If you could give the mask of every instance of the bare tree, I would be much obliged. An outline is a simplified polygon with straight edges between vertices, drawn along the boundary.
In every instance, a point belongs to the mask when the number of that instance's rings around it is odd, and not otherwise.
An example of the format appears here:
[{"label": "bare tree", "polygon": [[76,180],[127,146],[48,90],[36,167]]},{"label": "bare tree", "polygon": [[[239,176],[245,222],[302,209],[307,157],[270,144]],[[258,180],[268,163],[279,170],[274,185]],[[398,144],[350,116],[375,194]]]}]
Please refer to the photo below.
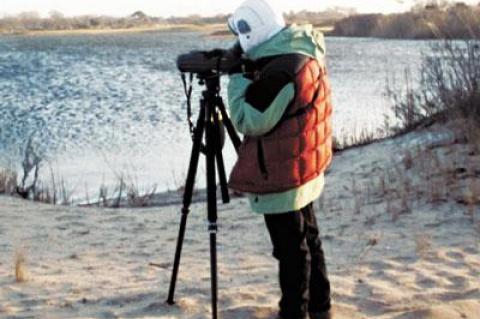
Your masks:
[{"label": "bare tree", "polygon": [[[37,182],[38,182],[40,165],[42,161],[42,159],[36,151],[33,143],[34,139],[34,133],[29,138],[25,147],[24,152],[24,157],[22,162],[23,174],[22,178],[21,185],[17,187],[17,192],[21,197],[26,199],[33,193],[35,193]],[[31,178],[31,183],[27,187],[27,182],[30,176]]]}]

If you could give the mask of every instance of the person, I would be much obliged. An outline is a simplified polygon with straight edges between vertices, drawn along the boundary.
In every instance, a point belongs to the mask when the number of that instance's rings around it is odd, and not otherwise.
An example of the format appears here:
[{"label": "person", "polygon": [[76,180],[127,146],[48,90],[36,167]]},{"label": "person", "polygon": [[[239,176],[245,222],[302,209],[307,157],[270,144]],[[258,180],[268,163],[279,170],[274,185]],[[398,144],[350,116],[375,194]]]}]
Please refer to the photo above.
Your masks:
[{"label": "person", "polygon": [[250,62],[247,68],[243,67],[230,74],[228,90],[229,113],[235,128],[244,135],[237,160],[230,175],[229,188],[247,194],[253,211],[263,215],[273,244],[273,255],[279,262],[279,277],[281,292],[279,319],[303,319],[309,315],[311,319],[325,319],[332,318],[331,308],[330,285],[325,264],[325,259],[314,210],[313,202],[321,195],[324,185],[324,173],[332,159],[331,95],[325,67],[325,46],[322,34],[314,30],[311,25],[295,25],[287,26],[282,15],[265,0],[246,0],[227,21],[231,30],[237,36],[244,55]]}]

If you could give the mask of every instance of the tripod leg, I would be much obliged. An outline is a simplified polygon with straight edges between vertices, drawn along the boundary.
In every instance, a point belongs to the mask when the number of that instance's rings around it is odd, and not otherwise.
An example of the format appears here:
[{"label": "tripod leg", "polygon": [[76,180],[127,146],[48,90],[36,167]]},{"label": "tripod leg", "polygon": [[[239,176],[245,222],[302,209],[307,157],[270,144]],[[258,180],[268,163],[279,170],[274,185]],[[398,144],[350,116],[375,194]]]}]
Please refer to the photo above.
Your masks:
[{"label": "tripod leg", "polygon": [[236,151],[238,152],[238,150],[241,144],[241,140],[234,128],[233,124],[228,116],[227,111],[226,113],[225,105],[221,97],[218,97],[217,104],[218,108],[220,111],[222,116],[222,120],[224,125],[233,144]]},{"label": "tripod leg", "polygon": [[206,136],[206,163],[208,208],[208,214],[210,241],[211,279],[212,307],[212,318],[217,319],[217,298],[218,294],[217,279],[217,256],[216,245],[217,223],[217,210],[216,187],[216,177],[215,164],[217,148],[218,149],[216,132],[215,123],[217,116],[215,106],[207,103],[207,113]]},{"label": "tripod leg", "polygon": [[216,224],[214,228],[209,227],[210,231],[210,240],[211,262],[211,280],[212,302],[212,318],[217,319],[218,315],[217,302],[218,297],[217,274],[217,257],[216,244],[217,246],[216,239],[217,227]]},{"label": "tripod leg", "polygon": [[[193,192],[198,165],[202,141],[205,125],[205,109],[204,105],[201,105],[200,111],[194,136],[193,146],[191,156],[188,172],[183,199],[182,215],[176,249],[172,274],[167,302],[168,304],[173,305],[174,303],[174,296],[180,261],[186,227],[187,219],[189,212],[189,208],[192,201]],[[204,104],[203,100],[201,104]]]},{"label": "tripod leg", "polygon": [[222,122],[220,122],[219,115],[216,111],[214,117],[216,145],[216,160],[218,173],[222,196],[222,201],[225,205],[230,202],[230,198],[228,190],[227,179],[225,171],[225,167],[223,157],[222,151],[222,147],[220,141],[220,134]]}]

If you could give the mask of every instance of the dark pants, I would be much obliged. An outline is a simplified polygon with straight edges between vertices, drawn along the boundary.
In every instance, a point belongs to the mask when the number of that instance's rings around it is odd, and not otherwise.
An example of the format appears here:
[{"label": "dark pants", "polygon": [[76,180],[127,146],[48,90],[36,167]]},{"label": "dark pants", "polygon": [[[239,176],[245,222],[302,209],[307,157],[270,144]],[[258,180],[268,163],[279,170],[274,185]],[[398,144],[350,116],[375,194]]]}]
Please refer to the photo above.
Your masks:
[{"label": "dark pants", "polygon": [[312,203],[308,205],[299,211],[280,214],[265,215],[266,224],[269,231],[273,247],[273,255],[279,262],[279,276],[282,295],[280,303],[280,314],[283,319],[304,319],[308,311],[315,313],[327,311],[331,308],[330,293],[330,285],[327,275],[324,256],[317,223]]}]

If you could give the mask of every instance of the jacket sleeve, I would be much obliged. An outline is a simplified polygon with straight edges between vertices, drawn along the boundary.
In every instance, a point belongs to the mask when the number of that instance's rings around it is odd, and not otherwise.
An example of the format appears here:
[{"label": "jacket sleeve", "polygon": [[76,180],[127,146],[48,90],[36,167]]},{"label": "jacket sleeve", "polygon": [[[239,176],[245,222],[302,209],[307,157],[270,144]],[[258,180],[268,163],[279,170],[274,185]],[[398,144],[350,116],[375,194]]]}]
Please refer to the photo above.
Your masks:
[{"label": "jacket sleeve", "polygon": [[239,74],[235,74],[230,77],[230,81],[228,87],[228,99],[231,119],[237,131],[245,135],[252,136],[260,136],[270,131],[279,122],[288,106],[294,98],[295,93],[294,84],[290,82],[290,78],[285,75],[279,74],[273,76],[259,81],[253,81],[246,78]]}]

